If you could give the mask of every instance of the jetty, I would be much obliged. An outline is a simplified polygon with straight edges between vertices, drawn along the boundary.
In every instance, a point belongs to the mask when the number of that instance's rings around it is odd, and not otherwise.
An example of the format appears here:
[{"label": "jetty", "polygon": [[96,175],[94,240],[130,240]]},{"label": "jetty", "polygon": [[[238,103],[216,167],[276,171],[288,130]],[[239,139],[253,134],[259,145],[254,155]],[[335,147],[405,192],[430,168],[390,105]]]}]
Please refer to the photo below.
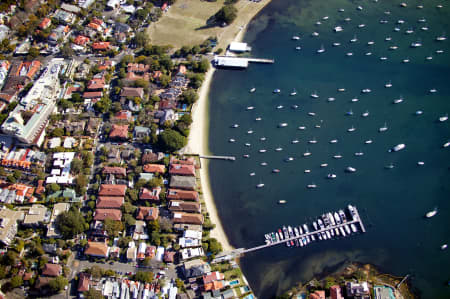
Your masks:
[{"label": "jetty", "polygon": [[200,158],[207,159],[214,159],[223,160],[234,161],[237,159],[233,156],[213,156],[203,155],[199,155]]},{"label": "jetty", "polygon": [[254,63],[258,63],[273,64],[275,60],[271,59],[258,58],[246,57],[224,56],[215,56],[213,60],[213,64],[217,67],[230,68],[235,68],[240,69],[247,68],[250,62]]},{"label": "jetty", "polygon": [[[247,253],[248,253],[278,245],[290,243],[290,241],[311,239],[311,236],[318,236],[329,231],[343,228],[352,224],[359,225],[359,232],[364,233],[366,232],[366,230],[358,212],[357,208],[353,206],[350,212],[352,220],[347,220],[340,223],[330,224],[324,227],[317,230],[302,233],[297,235],[293,234],[289,236],[282,239],[278,239],[278,237],[276,241],[267,241],[266,239],[266,244],[261,245],[250,248],[238,248],[230,251],[219,253],[211,263],[219,263],[227,260],[231,260],[239,257]],[[353,232],[351,233],[347,233],[346,235],[334,236],[329,239],[316,239],[315,242],[343,238],[353,235],[358,232]],[[308,245],[309,243],[302,246],[302,247]]]}]

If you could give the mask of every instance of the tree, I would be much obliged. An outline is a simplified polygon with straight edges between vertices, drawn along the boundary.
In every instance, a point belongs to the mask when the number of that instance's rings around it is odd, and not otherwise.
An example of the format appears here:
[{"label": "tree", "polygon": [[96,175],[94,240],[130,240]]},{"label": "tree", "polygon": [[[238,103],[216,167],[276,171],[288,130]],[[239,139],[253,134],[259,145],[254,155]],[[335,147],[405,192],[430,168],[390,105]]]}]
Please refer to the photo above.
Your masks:
[{"label": "tree", "polygon": [[168,232],[168,233],[172,232],[172,227],[173,225],[171,220],[167,218],[160,218],[160,222],[159,220],[161,230],[164,232]]},{"label": "tree", "polygon": [[31,47],[29,50],[28,54],[28,58],[30,58],[30,60],[31,60],[39,56],[40,52],[39,54],[39,49],[35,48],[36,47]]},{"label": "tree", "polygon": [[237,16],[237,9],[231,4],[227,4],[229,5],[225,5],[215,14],[215,18],[219,23],[223,23],[230,24],[234,21]]},{"label": "tree", "polygon": [[181,97],[182,101],[189,105],[194,104],[198,99],[198,95],[196,91],[193,89],[192,88],[185,90],[181,95]]},{"label": "tree", "polygon": [[87,175],[81,174],[80,173],[77,177],[76,182],[76,188],[78,192],[78,193],[82,193],[83,188],[85,188],[87,186],[88,180],[86,176]]},{"label": "tree", "polygon": [[85,219],[81,213],[78,210],[72,209],[68,211],[61,213],[57,218],[56,224],[63,237],[67,239],[72,238],[76,235],[84,231],[85,229]]},{"label": "tree", "polygon": [[110,219],[105,219],[104,224],[104,228],[109,236],[112,237],[117,237],[124,227],[123,226],[123,222]]},{"label": "tree", "polygon": [[82,161],[78,158],[74,158],[71,163],[71,167],[70,169],[72,173],[72,174],[76,175],[80,173],[83,167],[83,161]]},{"label": "tree", "polygon": [[15,276],[13,276],[10,281],[11,287],[12,288],[16,288],[22,285],[23,283],[23,278],[17,275]]},{"label": "tree", "polygon": [[196,64],[196,66],[195,71],[198,72],[204,73],[208,71],[210,66],[210,64],[208,60],[204,58],[201,61]]},{"label": "tree", "polygon": [[135,35],[135,36],[134,40],[137,46],[137,47],[141,47],[145,46],[148,42],[149,40],[148,36],[145,31],[141,31],[143,32],[137,32]]},{"label": "tree", "polygon": [[167,87],[169,84],[171,79],[170,76],[164,74],[160,76],[159,81],[161,86],[163,87]]},{"label": "tree", "polygon": [[89,290],[83,293],[86,299],[96,299],[101,298],[103,297],[101,291],[97,290],[94,288],[89,288]]},{"label": "tree", "polygon": [[63,276],[57,276],[57,277],[49,282],[49,287],[55,292],[59,292],[63,290],[68,284],[68,280]]},{"label": "tree", "polygon": [[22,172],[19,170],[14,170],[13,173],[14,178],[18,180],[22,177]]},{"label": "tree", "polygon": [[75,55],[74,50],[70,47],[69,43],[67,43],[62,47],[61,51],[61,55],[65,58],[70,58],[74,56]]},{"label": "tree", "polygon": [[60,191],[60,187],[59,185],[55,183],[51,183],[49,186],[48,190],[49,189],[51,192],[52,193],[56,193],[54,192]]},{"label": "tree", "polygon": [[53,137],[60,137],[64,135],[64,129],[62,128],[55,128],[51,133],[50,135]]},{"label": "tree", "polygon": [[165,131],[160,134],[159,141],[163,151],[175,152],[176,151],[182,148],[186,145],[187,141],[186,137],[185,137],[178,132],[174,130],[170,129],[166,129]]},{"label": "tree", "polygon": [[137,207],[133,205],[129,202],[125,202],[122,207],[123,212],[126,214],[133,214],[137,208]]},{"label": "tree", "polygon": [[124,214],[123,218],[125,223],[127,226],[131,226],[135,225],[136,221],[136,219],[130,214]]},{"label": "tree", "polygon": [[138,271],[134,276],[134,280],[135,280],[148,283],[152,282],[154,274],[151,272]]},{"label": "tree", "polygon": [[222,251],[222,247],[220,243],[215,238],[211,238],[208,240],[209,246],[209,251],[215,255]]}]

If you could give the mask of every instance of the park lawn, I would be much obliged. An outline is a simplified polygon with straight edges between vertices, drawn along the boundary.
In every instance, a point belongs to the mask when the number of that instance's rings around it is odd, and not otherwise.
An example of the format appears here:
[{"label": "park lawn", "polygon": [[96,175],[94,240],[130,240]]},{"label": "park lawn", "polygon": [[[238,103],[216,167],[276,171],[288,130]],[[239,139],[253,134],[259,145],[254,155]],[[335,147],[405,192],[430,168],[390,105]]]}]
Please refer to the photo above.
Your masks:
[{"label": "park lawn", "polygon": [[226,48],[229,42],[231,42],[239,32],[253,17],[261,8],[271,0],[264,0],[258,3],[253,2],[246,0],[241,0],[235,5],[238,10],[238,16],[233,23],[225,27],[217,27],[203,28],[206,24],[207,20],[217,12],[223,6],[224,0],[218,0],[214,2],[195,0],[179,0],[169,8],[168,12],[164,13],[158,22],[151,24],[148,29],[151,44],[162,45],[171,45],[177,48],[185,45],[188,46],[198,45],[204,41],[209,37],[214,36],[219,39],[218,47]]}]

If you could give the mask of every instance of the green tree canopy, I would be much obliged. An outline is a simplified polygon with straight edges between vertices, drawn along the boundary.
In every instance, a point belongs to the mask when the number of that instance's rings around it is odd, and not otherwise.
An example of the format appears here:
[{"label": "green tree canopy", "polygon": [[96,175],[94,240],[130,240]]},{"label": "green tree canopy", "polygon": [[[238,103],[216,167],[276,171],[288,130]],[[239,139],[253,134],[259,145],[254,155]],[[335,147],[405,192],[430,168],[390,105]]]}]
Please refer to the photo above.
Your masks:
[{"label": "green tree canopy", "polygon": [[63,290],[68,284],[68,280],[63,276],[59,276],[49,282],[49,287],[55,292],[59,292]]},{"label": "green tree canopy", "polygon": [[215,18],[218,22],[223,23],[230,24],[234,21],[237,16],[237,9],[231,4],[227,4],[229,5],[225,5],[215,14]]},{"label": "green tree canopy", "polygon": [[112,220],[110,219],[106,219],[104,222],[104,228],[109,236],[112,237],[117,237],[122,230],[124,229],[123,224],[121,221]]},{"label": "green tree canopy", "polygon": [[192,104],[194,104],[198,99],[198,95],[196,91],[193,89],[192,88],[185,90],[181,95],[181,100],[189,105]]},{"label": "green tree canopy", "polygon": [[187,143],[187,139],[177,131],[170,129],[166,129],[165,131],[161,133],[159,139],[158,139],[163,151],[167,151],[172,152],[176,151],[184,147]]},{"label": "green tree canopy", "polygon": [[73,209],[66,212],[61,213],[57,218],[56,224],[59,230],[63,237],[67,239],[72,238],[76,235],[84,231],[85,229],[85,219],[81,213],[77,209]]}]

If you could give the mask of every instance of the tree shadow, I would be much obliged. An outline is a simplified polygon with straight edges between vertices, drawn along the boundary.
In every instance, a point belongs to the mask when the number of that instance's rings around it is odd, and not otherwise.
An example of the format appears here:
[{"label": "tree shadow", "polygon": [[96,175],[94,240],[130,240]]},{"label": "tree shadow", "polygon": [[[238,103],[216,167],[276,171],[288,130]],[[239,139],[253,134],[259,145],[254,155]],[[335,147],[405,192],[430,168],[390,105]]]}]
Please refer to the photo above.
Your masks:
[{"label": "tree shadow", "polygon": [[214,16],[212,16],[208,18],[205,25],[194,29],[197,31],[198,30],[203,30],[216,27],[220,25],[219,24],[216,20]]}]

